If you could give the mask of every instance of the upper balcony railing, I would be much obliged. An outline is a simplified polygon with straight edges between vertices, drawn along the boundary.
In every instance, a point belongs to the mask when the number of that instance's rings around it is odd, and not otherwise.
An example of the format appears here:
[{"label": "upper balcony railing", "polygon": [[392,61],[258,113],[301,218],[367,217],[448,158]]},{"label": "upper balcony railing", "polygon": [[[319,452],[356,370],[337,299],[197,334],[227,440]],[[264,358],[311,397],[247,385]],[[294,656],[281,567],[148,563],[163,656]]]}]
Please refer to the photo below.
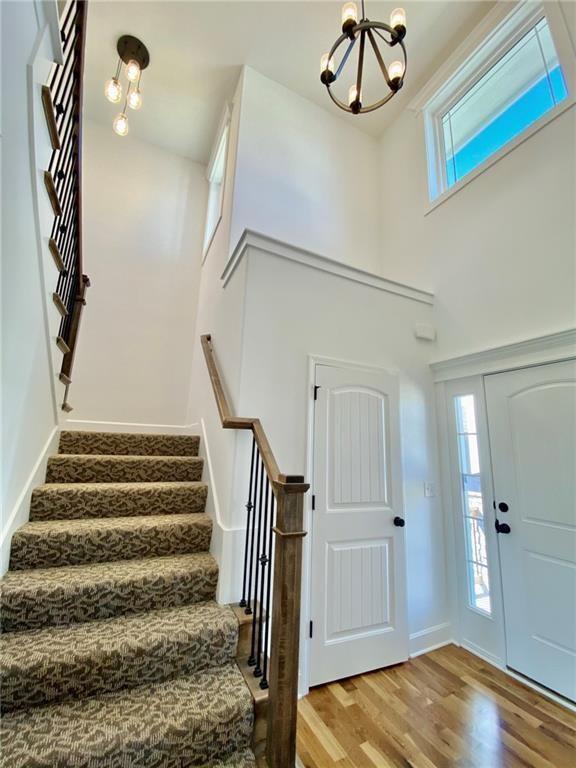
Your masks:
[{"label": "upper balcony railing", "polygon": [[[62,317],[57,340],[58,346],[64,354],[60,376],[63,383],[69,386],[81,314],[89,279],[83,273],[82,244],[82,115],[83,81],[87,5],[85,0],[70,0],[65,7],[59,22],[64,56],[62,64],[54,64],[47,84],[42,88],[42,97],[52,148],[49,166],[44,175],[45,184],[54,214],[49,246],[60,274],[52,297]],[[67,400],[63,406],[67,410]]]}]

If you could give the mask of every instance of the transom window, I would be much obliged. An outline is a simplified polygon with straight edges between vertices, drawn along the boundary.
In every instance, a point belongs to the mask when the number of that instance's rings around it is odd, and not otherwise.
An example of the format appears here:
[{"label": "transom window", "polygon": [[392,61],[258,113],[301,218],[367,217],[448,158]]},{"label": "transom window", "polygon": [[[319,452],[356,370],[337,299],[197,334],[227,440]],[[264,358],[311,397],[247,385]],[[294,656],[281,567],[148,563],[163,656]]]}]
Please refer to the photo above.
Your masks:
[{"label": "transom window", "polygon": [[465,541],[467,587],[469,605],[473,608],[489,615],[492,611],[491,607],[490,584],[485,529],[484,502],[481,487],[480,462],[476,418],[475,400],[472,394],[454,397],[458,448],[460,488]]},{"label": "transom window", "polygon": [[[569,70],[573,64],[573,52],[566,42],[565,24],[555,3],[544,7],[531,2],[521,2],[514,6],[504,5],[507,14],[451,75],[424,105],[428,158],[430,199],[434,200],[461,182],[467,180],[511,149],[574,101],[568,79]],[[571,61],[566,61],[568,48]],[[502,14],[503,10],[497,7],[496,12]],[[563,51],[564,65],[559,53]]]}]

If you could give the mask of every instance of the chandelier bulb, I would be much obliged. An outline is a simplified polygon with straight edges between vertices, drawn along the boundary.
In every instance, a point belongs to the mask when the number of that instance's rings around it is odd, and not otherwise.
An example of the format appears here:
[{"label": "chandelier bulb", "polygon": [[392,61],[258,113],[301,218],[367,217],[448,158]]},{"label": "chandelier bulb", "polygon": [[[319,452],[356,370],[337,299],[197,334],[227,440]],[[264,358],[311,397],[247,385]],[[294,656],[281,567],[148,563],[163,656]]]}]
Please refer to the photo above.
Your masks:
[{"label": "chandelier bulb", "polygon": [[123,112],[118,114],[115,118],[113,122],[113,129],[117,135],[122,136],[122,137],[127,135],[129,131],[129,125],[127,115]]},{"label": "chandelier bulb", "polygon": [[113,103],[117,103],[121,100],[122,94],[122,87],[118,79],[115,77],[107,81],[105,85],[104,93],[106,98]]},{"label": "chandelier bulb", "polygon": [[335,80],[334,69],[335,71],[334,58],[329,56],[329,54],[323,54],[321,58],[320,77],[321,81],[326,85],[331,83]]},{"label": "chandelier bulb", "polygon": [[406,11],[402,8],[396,8],[391,12],[390,19],[390,25],[394,30],[396,34],[396,39],[403,39],[406,33]]},{"label": "chandelier bulb", "polygon": [[349,35],[352,35],[352,31],[358,22],[358,12],[356,2],[346,2],[342,9],[342,32]]},{"label": "chandelier bulb", "polygon": [[362,93],[358,94],[356,83],[349,87],[348,98],[348,102],[351,109],[354,114],[358,114],[361,108],[361,99]]},{"label": "chandelier bulb", "polygon": [[404,75],[404,65],[401,61],[397,60],[391,63],[388,68],[388,74],[391,82],[391,86],[396,90],[400,88],[403,75]]},{"label": "chandelier bulb", "polygon": [[131,109],[135,110],[139,110],[142,105],[142,98],[141,91],[137,88],[130,91],[128,95],[128,105]]},{"label": "chandelier bulb", "polygon": [[126,65],[126,75],[127,79],[131,82],[136,82],[140,75],[141,69],[139,63],[132,58]]}]

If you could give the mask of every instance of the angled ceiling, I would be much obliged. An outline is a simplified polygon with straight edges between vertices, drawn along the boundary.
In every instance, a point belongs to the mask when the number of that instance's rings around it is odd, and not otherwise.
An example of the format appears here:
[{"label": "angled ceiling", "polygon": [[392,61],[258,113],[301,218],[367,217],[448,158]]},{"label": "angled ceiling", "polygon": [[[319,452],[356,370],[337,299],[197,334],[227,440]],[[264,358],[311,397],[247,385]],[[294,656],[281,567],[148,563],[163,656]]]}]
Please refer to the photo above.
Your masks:
[{"label": "angled ceiling", "polygon": [[[320,55],[329,49],[339,33],[341,2],[308,0],[245,2],[241,0],[122,1],[90,0],[89,8],[85,78],[85,113],[88,118],[110,126],[119,106],[106,101],[103,95],[104,82],[113,74],[116,64],[116,41],[121,34],[132,34],[141,38],[149,48],[152,63],[142,76],[143,108],[131,119],[131,135],[202,163],[207,162],[212,141],[224,103],[232,96],[242,65],[248,65],[373,136],[380,136],[442,61],[443,57],[473,28],[494,3],[478,0],[442,0],[378,2],[366,1],[368,18],[387,21],[393,8],[402,3],[407,13],[407,32],[408,67],[405,87],[390,103],[374,113],[361,116],[347,115],[332,104],[319,80]],[[365,92],[378,98],[381,76],[373,67],[367,75]]]}]

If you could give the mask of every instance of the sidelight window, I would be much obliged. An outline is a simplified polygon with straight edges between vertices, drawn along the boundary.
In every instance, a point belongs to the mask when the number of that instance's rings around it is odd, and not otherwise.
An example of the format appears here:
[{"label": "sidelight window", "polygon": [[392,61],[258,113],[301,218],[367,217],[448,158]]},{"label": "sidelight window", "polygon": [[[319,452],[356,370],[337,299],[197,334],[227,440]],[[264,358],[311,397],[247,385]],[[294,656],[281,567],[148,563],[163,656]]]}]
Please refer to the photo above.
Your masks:
[{"label": "sidelight window", "polygon": [[491,603],[485,527],[485,506],[481,486],[481,474],[475,402],[474,395],[468,394],[455,397],[456,422],[459,464],[459,474],[465,542],[466,569],[469,605],[473,608],[489,615],[491,614]]}]

